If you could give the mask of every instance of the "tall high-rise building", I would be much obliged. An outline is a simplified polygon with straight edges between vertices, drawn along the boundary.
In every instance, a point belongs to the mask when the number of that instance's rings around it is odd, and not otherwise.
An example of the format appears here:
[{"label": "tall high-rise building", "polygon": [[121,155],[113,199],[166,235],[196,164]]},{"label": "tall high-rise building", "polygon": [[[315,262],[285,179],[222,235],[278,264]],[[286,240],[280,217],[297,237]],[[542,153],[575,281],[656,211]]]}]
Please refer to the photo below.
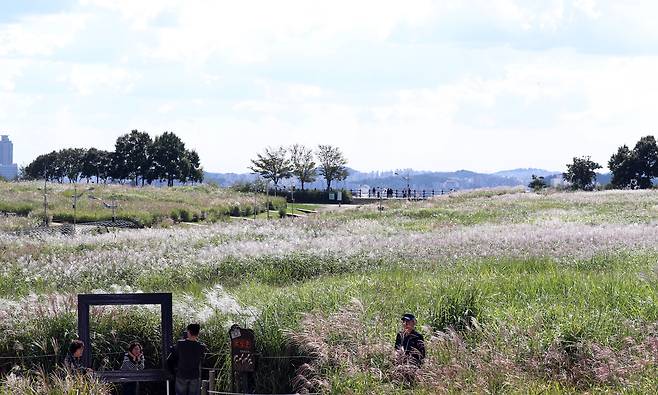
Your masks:
[{"label": "tall high-rise building", "polygon": [[8,135],[0,135],[0,177],[8,180],[12,180],[17,178],[18,173],[18,169],[17,165],[13,163],[13,143],[9,139]]}]

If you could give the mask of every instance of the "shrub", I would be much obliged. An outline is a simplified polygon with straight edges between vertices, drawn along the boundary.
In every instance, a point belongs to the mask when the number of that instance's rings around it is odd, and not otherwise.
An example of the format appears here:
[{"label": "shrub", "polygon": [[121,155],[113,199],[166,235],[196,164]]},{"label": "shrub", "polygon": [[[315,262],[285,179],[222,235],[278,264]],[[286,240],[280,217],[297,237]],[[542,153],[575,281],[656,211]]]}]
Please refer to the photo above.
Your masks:
[{"label": "shrub", "polygon": [[179,212],[176,210],[171,210],[170,215],[170,219],[174,221],[175,222],[179,222],[180,220]]},{"label": "shrub", "polygon": [[27,216],[34,208],[34,206],[30,204],[17,202],[0,202],[0,212],[6,212],[15,213],[20,216]]},{"label": "shrub", "polygon": [[234,205],[230,207],[229,212],[230,216],[237,217],[241,216],[241,212],[240,207],[239,205]]},{"label": "shrub", "polygon": [[181,221],[184,222],[191,222],[192,217],[191,216],[189,210],[185,209],[179,209],[179,213]]}]

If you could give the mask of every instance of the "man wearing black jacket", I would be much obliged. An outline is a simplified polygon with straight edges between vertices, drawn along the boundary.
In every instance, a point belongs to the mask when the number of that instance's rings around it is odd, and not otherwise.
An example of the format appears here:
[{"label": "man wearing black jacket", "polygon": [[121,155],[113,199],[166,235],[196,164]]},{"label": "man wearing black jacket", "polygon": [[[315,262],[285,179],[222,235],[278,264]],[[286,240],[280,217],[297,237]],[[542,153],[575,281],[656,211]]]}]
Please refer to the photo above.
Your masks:
[{"label": "man wearing black jacket", "polygon": [[206,350],[206,346],[198,340],[200,329],[200,324],[190,324],[187,328],[187,338],[178,340],[172,353],[176,363],[176,382],[175,387],[176,391],[176,395],[199,395],[201,385],[200,376],[200,370]]},{"label": "man wearing black jacket", "polygon": [[415,330],[416,320],[415,316],[413,314],[405,313],[401,318],[403,330],[397,334],[396,339],[395,346],[397,350],[402,350],[407,358],[407,362],[420,366],[425,358],[425,348],[423,336]]}]

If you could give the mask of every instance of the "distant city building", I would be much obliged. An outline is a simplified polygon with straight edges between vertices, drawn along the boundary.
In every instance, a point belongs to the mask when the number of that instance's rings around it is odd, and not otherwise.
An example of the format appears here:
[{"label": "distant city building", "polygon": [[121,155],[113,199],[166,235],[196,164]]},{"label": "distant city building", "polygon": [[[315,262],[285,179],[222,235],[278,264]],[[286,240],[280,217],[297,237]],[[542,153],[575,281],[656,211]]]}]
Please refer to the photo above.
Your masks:
[{"label": "distant city building", "polygon": [[18,174],[18,166],[13,163],[13,143],[9,139],[8,135],[0,135],[0,177],[1,177],[7,180],[13,180],[17,178]]}]

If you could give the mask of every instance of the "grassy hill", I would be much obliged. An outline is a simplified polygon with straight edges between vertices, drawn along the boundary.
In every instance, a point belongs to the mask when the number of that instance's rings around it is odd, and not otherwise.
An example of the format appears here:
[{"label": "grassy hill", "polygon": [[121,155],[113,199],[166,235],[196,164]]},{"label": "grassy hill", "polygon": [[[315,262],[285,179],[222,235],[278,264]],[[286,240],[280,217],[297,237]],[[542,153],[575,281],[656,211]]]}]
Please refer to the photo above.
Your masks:
[{"label": "grassy hill", "polygon": [[[254,209],[258,212],[264,211],[266,206],[266,197],[236,192],[229,189],[205,185],[197,186],[184,186],[168,188],[152,187],[136,187],[117,185],[79,184],[77,188],[78,193],[85,192],[78,200],[77,214],[77,223],[112,219],[112,210],[106,207],[103,202],[109,205],[117,204],[116,218],[130,220],[144,226],[150,226],[170,222],[213,222],[226,219],[230,216],[252,216]],[[42,221],[44,216],[43,201],[43,183],[33,182],[24,182],[16,183],[0,182],[0,212],[16,213],[19,217],[30,217],[36,222]],[[74,184],[55,184],[49,183],[47,187],[48,191],[48,216],[55,222],[73,222],[74,211],[72,207],[74,191]],[[276,210],[280,207],[285,207],[285,199],[269,197],[271,207]]]},{"label": "grassy hill", "polygon": [[[0,358],[0,369],[15,368],[29,378],[39,365],[49,369],[62,357],[59,348],[75,335],[75,295],[80,292],[173,291],[176,333],[192,320],[202,322],[202,339],[213,353],[203,366],[218,368],[217,390],[228,390],[227,328],[234,322],[254,329],[261,359],[257,376],[257,392],[288,393],[292,390],[340,394],[531,393],[654,393],[658,385],[658,191],[618,191],[534,194],[514,189],[496,189],[453,194],[425,202],[387,202],[383,213],[374,206],[334,208],[303,219],[241,221],[204,226],[133,230],[97,235],[27,237],[0,234]],[[108,308],[95,311],[94,368],[118,362],[109,357],[135,338],[145,344],[148,366],[159,360],[157,310]],[[420,370],[402,364],[392,348],[401,313],[413,312],[426,339],[428,357]],[[11,393],[19,381],[5,381],[2,388]],[[162,393],[162,388],[148,387],[152,393]]]}]

